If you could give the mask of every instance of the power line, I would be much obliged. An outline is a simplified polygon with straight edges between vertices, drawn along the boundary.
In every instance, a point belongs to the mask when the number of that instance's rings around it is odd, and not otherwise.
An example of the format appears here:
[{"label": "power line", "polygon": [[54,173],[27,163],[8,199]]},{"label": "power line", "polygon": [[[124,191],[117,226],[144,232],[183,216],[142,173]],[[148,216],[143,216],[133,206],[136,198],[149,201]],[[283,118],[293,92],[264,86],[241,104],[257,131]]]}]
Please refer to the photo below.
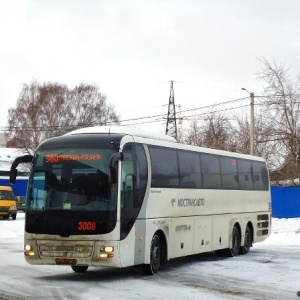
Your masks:
[{"label": "power line", "polygon": [[[135,118],[131,118],[119,121],[119,123],[133,122],[132,125],[139,124],[135,121],[142,121],[149,120],[142,123],[154,123],[161,122],[166,119],[166,114],[164,113],[160,114]],[[82,123],[78,125],[73,125],[66,127],[67,126],[58,125],[44,126],[32,127],[32,126],[24,128],[19,126],[14,126],[10,128],[14,130],[20,130],[29,131],[33,129],[37,131],[46,131],[57,130],[61,128],[68,128],[73,129],[82,127]],[[244,98],[239,98],[223,102],[217,103],[196,108],[187,109],[180,112],[183,114],[192,111],[208,109],[233,103],[240,101],[248,100],[250,97],[242,97]],[[220,110],[215,110],[208,113],[215,113],[227,111],[245,107],[249,106],[247,105],[237,106]],[[184,118],[196,116],[204,116],[208,112],[202,112],[200,113],[195,113],[191,115],[182,116],[181,118]],[[0,131],[4,132],[8,132],[10,127],[6,127],[2,126],[4,127],[0,127]],[[103,122],[86,124],[85,126],[103,125]],[[271,96],[255,96],[255,98],[267,98]],[[117,122],[109,121],[105,124],[114,124]],[[259,106],[263,104],[255,103],[255,106]],[[157,120],[150,120],[154,118],[161,118]],[[275,95],[279,97],[284,95]],[[297,101],[293,103],[300,103]],[[164,104],[160,107],[165,106]],[[130,123],[126,125],[131,125]]]}]

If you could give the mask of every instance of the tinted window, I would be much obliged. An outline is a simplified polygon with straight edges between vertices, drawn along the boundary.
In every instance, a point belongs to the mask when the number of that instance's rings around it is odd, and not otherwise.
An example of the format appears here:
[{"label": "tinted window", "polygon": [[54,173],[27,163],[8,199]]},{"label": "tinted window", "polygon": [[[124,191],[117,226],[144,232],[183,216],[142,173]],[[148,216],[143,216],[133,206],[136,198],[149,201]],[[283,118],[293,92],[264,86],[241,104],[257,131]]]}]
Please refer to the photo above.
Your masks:
[{"label": "tinted window", "polygon": [[123,152],[123,156],[121,173],[122,178],[121,197],[121,224],[120,237],[122,241],[129,233],[138,215],[143,202],[147,184],[148,171],[146,157],[143,145],[139,144],[133,145],[129,144],[124,147]]},{"label": "tinted window", "polygon": [[220,160],[221,166],[222,186],[223,189],[237,189],[239,188],[237,170],[237,159],[235,158],[225,157],[221,157]]},{"label": "tinted window", "polygon": [[269,179],[268,178],[268,174],[265,163],[261,162],[252,162],[253,175],[254,189],[255,190],[268,190],[268,183]]},{"label": "tinted window", "polygon": [[177,158],[177,154],[176,150],[165,148],[149,147],[150,156],[151,158],[152,174],[152,178],[151,187],[177,187],[179,184],[178,163]]},{"label": "tinted window", "polygon": [[245,190],[253,190],[252,171],[252,166],[251,161],[247,160],[239,159],[238,162],[238,167],[239,185],[240,189]]},{"label": "tinted window", "polygon": [[194,188],[201,188],[202,186],[201,174],[200,161],[200,157],[199,153],[194,152],[180,151],[178,153],[179,166],[180,174],[180,186],[183,187]]},{"label": "tinted window", "polygon": [[148,167],[145,153],[143,145],[139,144],[136,144],[135,148],[136,160],[136,182],[135,191],[136,195],[135,200],[137,203],[136,202],[135,206],[140,207],[142,204],[144,197],[146,189],[148,177]]},{"label": "tinted window", "polygon": [[211,154],[165,148],[153,146],[149,146],[149,150],[151,159],[152,173],[152,178],[151,187],[193,188],[216,189],[239,190],[268,190],[269,182],[267,169],[265,162],[260,162]]},{"label": "tinted window", "polygon": [[221,188],[221,183],[220,168],[219,157],[215,155],[205,154],[201,153],[201,161],[203,180],[203,188]]}]

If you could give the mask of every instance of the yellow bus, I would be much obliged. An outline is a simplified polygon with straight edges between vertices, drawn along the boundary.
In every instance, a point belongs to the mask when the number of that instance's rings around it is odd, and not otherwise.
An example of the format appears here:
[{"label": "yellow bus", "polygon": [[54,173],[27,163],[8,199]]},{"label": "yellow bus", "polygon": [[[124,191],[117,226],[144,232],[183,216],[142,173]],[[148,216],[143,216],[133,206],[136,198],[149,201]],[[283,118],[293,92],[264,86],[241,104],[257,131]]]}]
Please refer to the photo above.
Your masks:
[{"label": "yellow bus", "polygon": [[9,186],[0,186],[0,216],[4,219],[9,219],[10,216],[14,221],[16,219],[17,213],[16,199],[13,192],[12,188]]}]

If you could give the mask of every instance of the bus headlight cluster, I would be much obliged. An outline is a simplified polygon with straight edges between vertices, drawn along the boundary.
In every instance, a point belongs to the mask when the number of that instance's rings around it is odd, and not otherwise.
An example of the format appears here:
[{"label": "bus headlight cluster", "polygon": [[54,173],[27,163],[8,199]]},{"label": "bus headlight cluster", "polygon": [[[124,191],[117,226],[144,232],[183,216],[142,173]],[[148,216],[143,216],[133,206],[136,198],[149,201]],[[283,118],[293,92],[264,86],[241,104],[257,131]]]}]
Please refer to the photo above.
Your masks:
[{"label": "bus headlight cluster", "polygon": [[100,249],[99,258],[113,258],[114,256],[114,247],[112,246],[102,246]]},{"label": "bus headlight cluster", "polygon": [[24,255],[27,256],[34,256],[35,254],[33,250],[32,246],[27,244],[27,245],[24,246]]}]

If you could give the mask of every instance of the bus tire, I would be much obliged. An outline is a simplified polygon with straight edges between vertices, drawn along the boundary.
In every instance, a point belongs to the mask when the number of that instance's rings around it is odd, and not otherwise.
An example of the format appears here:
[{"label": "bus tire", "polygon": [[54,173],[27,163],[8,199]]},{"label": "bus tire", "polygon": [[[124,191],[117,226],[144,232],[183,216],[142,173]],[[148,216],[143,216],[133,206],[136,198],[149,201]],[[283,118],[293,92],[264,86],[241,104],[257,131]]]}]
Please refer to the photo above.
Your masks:
[{"label": "bus tire", "polygon": [[155,234],[152,239],[151,243],[150,252],[150,264],[144,264],[143,267],[144,272],[148,275],[153,275],[157,273],[160,267],[162,261],[161,258],[161,244],[159,236]]},{"label": "bus tire", "polygon": [[71,266],[72,270],[77,273],[83,273],[87,271],[88,267],[89,266]]},{"label": "bus tire", "polygon": [[246,226],[244,242],[244,246],[241,246],[240,249],[240,254],[247,254],[250,250],[251,245],[252,247],[252,233],[250,228],[248,225]]},{"label": "bus tire", "polygon": [[226,249],[226,253],[228,257],[233,257],[238,255],[240,250],[241,244],[240,238],[240,234],[238,228],[235,226],[234,225],[232,232],[232,244],[230,248]]},{"label": "bus tire", "polygon": [[13,214],[12,217],[13,220],[16,220],[16,214]]}]

